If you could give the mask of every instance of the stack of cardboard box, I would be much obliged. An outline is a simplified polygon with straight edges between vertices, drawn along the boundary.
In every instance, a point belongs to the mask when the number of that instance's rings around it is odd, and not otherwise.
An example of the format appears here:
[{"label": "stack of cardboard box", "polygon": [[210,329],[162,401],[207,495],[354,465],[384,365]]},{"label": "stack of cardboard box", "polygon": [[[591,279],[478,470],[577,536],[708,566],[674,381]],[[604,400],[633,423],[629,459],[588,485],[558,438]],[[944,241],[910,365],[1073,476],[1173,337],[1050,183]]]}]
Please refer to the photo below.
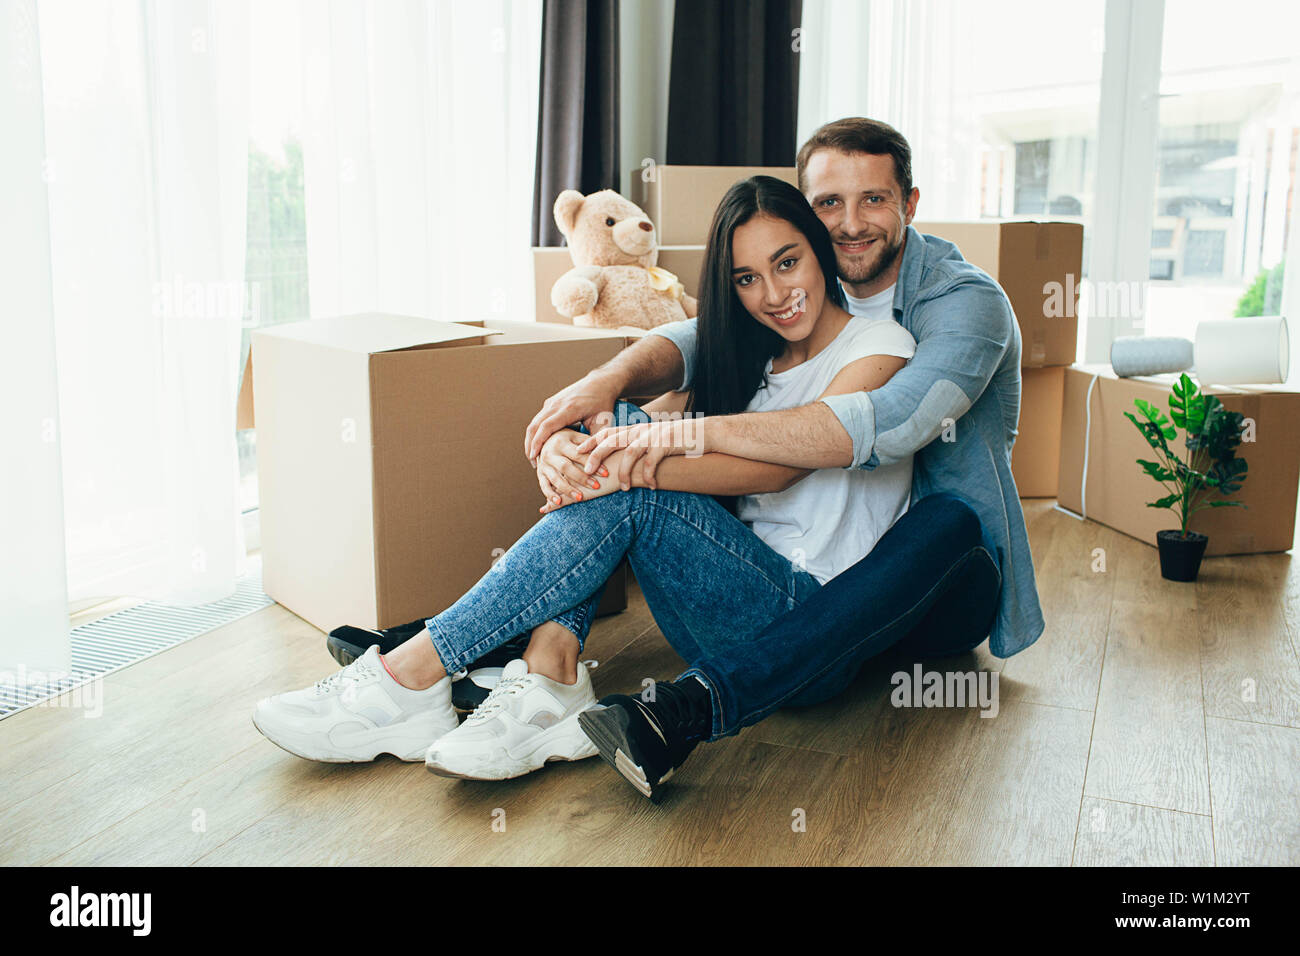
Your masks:
[{"label": "stack of cardboard box", "polygon": [[988,272],[1004,288],[1015,314],[1022,338],[1022,392],[1018,433],[1012,455],[1013,474],[1020,497],[1055,497],[1057,493],[1065,367],[1074,362],[1077,345],[1077,294],[1082,261],[1083,227],[1078,223],[986,220],[970,222],[914,221],[917,230],[955,242],[964,258]]}]

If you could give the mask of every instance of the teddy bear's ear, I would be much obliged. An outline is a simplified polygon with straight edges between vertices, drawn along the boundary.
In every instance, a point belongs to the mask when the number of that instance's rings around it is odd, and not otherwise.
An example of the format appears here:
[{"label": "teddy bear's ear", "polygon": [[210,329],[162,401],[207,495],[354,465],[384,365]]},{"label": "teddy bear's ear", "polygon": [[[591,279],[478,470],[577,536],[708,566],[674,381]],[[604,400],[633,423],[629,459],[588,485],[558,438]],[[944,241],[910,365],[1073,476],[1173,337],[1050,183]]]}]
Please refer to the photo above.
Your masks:
[{"label": "teddy bear's ear", "polygon": [[555,202],[553,211],[555,220],[559,229],[566,237],[570,236],[576,224],[578,215],[585,200],[584,196],[576,190],[566,189],[560,193]]}]

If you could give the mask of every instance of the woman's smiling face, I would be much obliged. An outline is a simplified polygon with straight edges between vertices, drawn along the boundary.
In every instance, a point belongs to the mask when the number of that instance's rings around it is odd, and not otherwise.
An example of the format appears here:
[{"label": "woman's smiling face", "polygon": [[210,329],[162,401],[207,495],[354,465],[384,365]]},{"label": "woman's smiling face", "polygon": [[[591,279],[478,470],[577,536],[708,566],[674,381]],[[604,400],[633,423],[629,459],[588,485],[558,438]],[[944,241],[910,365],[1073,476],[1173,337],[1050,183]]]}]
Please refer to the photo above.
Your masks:
[{"label": "woman's smiling face", "polygon": [[775,330],[788,341],[801,341],[811,334],[821,313],[825,298],[825,277],[808,241],[800,230],[785,220],[759,214],[735,229],[732,237],[733,287],[744,308],[759,322]]}]

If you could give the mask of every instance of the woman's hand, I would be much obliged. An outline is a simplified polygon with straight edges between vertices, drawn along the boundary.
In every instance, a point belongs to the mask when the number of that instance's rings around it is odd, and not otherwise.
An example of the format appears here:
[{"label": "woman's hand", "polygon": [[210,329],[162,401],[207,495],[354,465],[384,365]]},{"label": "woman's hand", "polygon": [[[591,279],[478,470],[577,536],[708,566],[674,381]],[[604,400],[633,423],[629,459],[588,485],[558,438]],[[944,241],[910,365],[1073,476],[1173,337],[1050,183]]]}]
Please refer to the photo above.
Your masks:
[{"label": "woman's hand", "polygon": [[[623,452],[619,451],[610,455],[607,460],[607,467],[602,467],[592,476],[587,476],[589,481],[593,479],[599,484],[597,488],[588,488],[580,492],[581,497],[577,498],[561,495],[548,496],[546,503],[539,509],[539,513],[545,514],[582,501],[588,501],[620,490],[620,486],[612,476],[621,465]],[[633,486],[647,486],[644,474],[638,469],[634,474]],[[581,466],[586,462],[586,456],[579,455],[575,460],[579,473],[583,473]],[[578,439],[587,437],[576,432]]]},{"label": "woman's hand", "polygon": [[[672,455],[701,455],[708,452],[704,417],[684,417],[625,426],[606,427],[587,437],[576,445],[575,452],[587,455],[584,473],[589,475],[604,466],[612,477],[616,475],[618,486],[625,490],[633,485],[634,468],[645,486],[655,488],[655,472],[661,460]],[[613,454],[621,451],[617,464],[613,463]]]},{"label": "woman's hand", "polygon": [[539,486],[548,503],[557,506],[567,501],[577,501],[599,489],[602,478],[608,478],[608,471],[603,475],[588,475],[582,470],[586,460],[586,455],[578,455],[574,450],[579,442],[587,436],[573,429],[561,429],[549,437],[543,444],[537,460],[537,473]]}]

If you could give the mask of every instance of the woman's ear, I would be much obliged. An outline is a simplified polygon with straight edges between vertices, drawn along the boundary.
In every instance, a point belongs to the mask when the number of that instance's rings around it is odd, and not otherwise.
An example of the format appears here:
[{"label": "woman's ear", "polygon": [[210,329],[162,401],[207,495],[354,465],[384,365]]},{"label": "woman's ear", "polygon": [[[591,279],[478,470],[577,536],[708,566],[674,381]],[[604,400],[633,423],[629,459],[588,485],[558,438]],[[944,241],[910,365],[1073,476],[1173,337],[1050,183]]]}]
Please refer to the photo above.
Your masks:
[{"label": "woman's ear", "polygon": [[566,189],[560,193],[555,202],[553,212],[556,223],[560,231],[566,238],[570,236],[576,224],[579,213],[585,200],[584,196],[576,190]]}]

